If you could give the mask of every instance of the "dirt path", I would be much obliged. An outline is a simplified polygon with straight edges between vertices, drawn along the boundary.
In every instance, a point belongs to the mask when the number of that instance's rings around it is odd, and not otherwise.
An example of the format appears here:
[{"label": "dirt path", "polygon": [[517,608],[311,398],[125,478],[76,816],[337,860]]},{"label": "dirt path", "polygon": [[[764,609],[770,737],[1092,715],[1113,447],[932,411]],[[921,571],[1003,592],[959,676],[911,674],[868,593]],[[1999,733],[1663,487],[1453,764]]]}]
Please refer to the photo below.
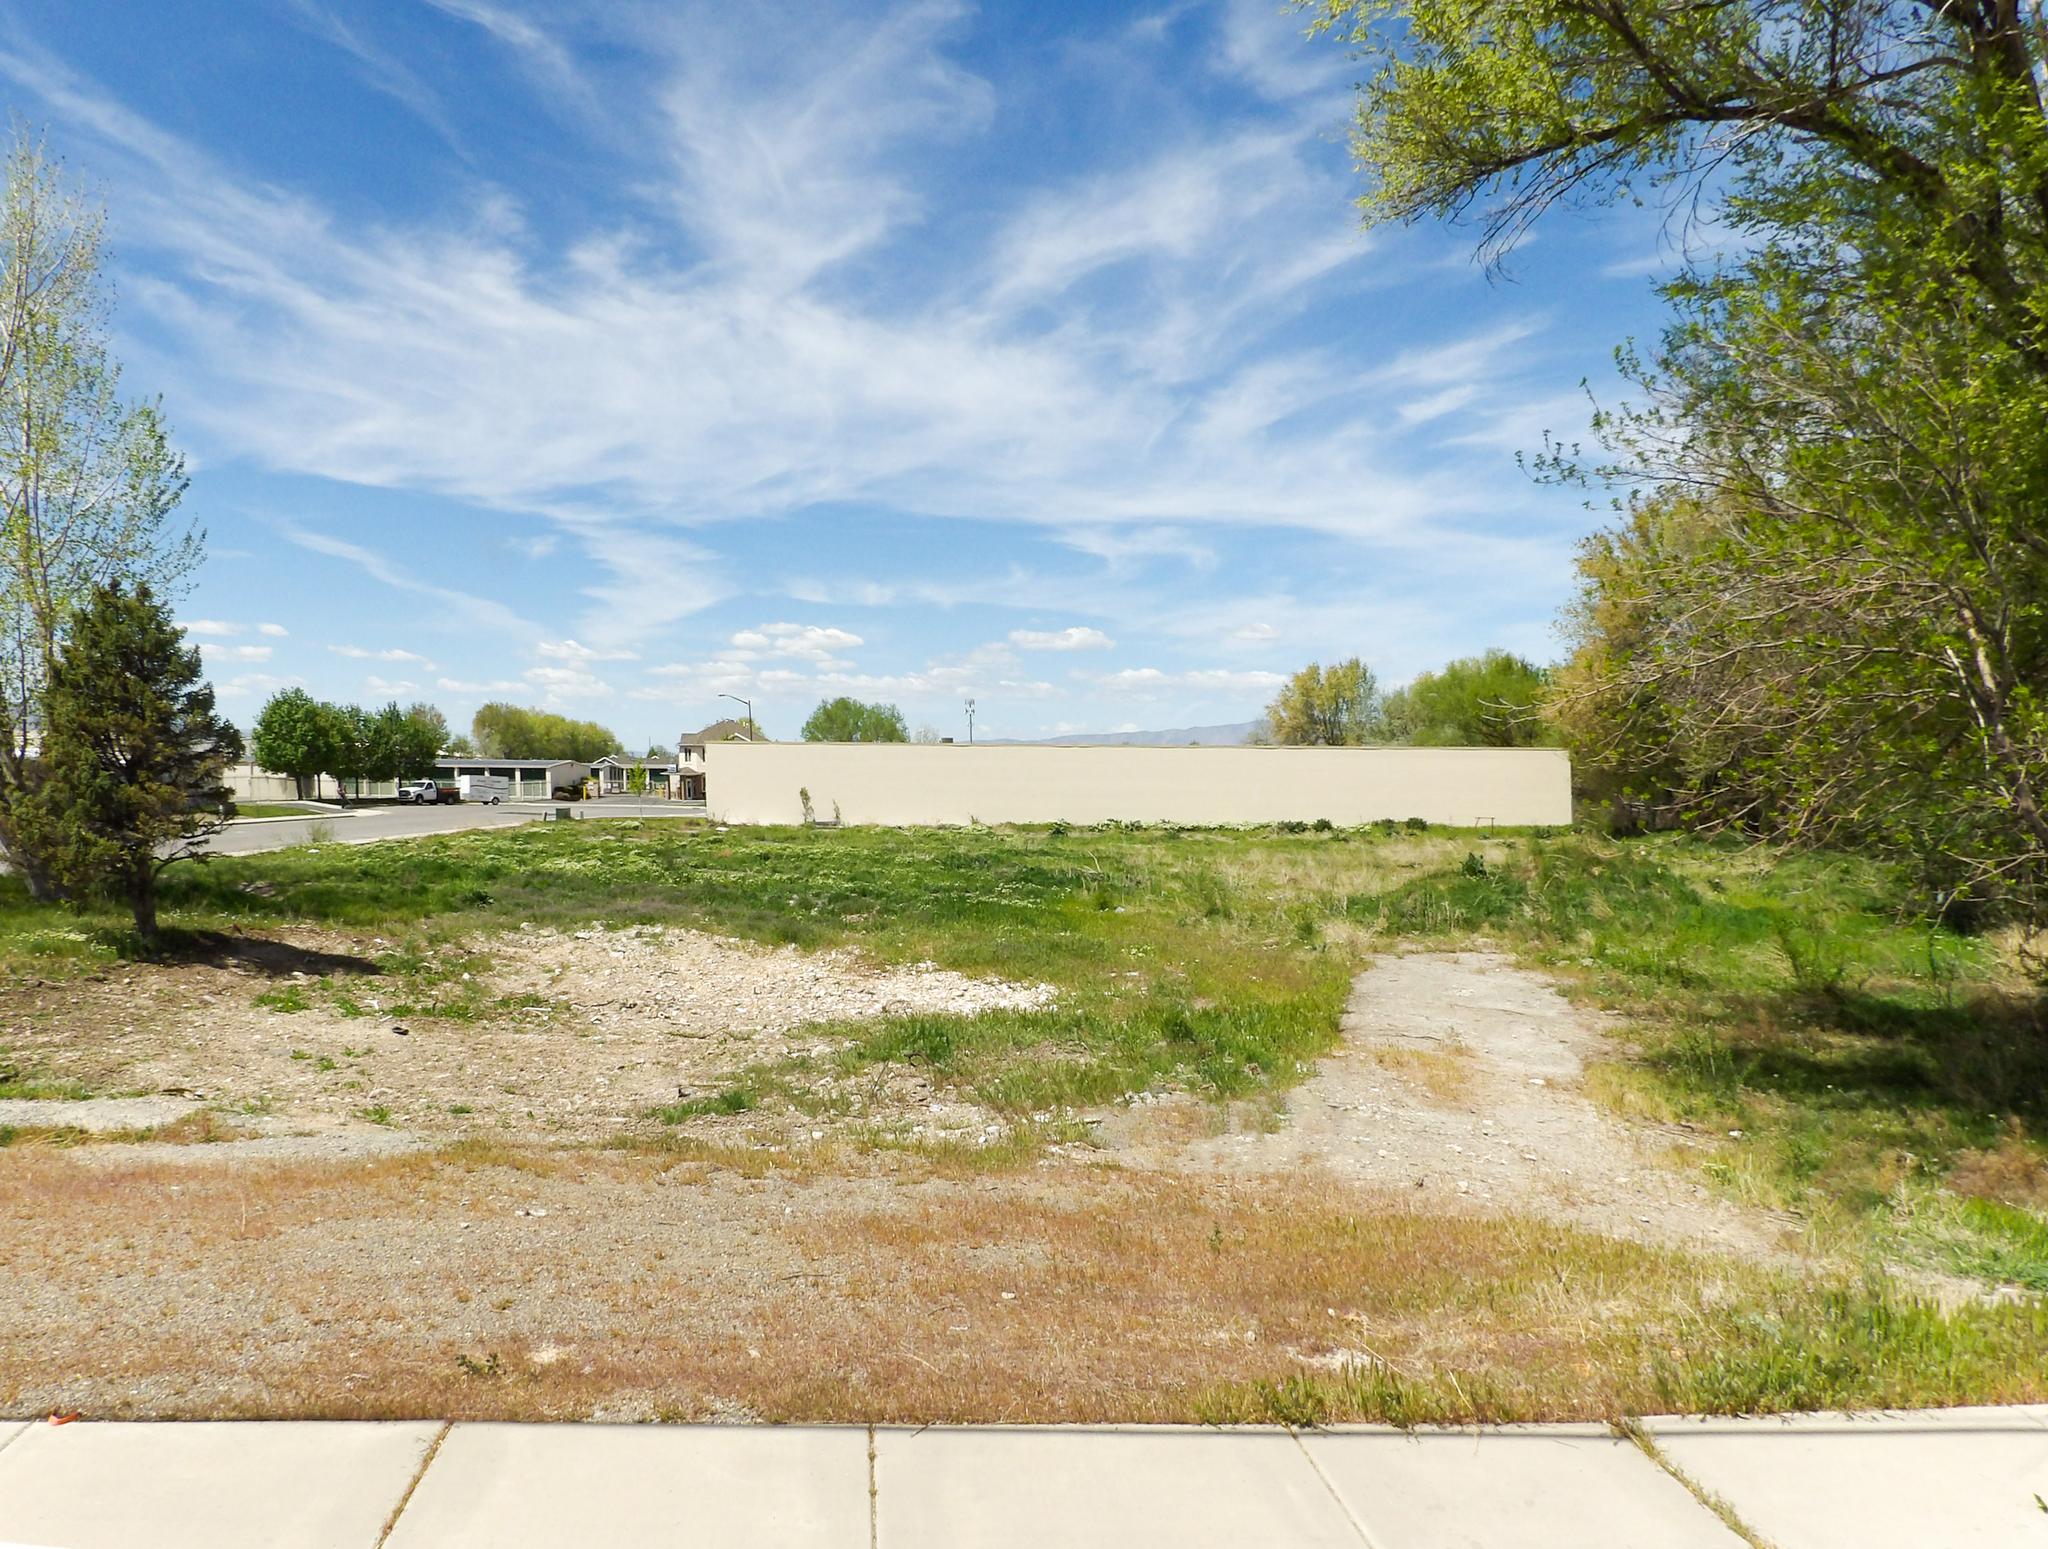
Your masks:
[{"label": "dirt path", "polygon": [[1183,1144],[1171,1116],[1127,1110],[1104,1126],[1105,1138],[1152,1165],[1274,1174],[1317,1162],[1358,1185],[1413,1191],[1432,1206],[1522,1210],[1622,1238],[1779,1259],[1789,1253],[1796,1221],[1715,1198],[1664,1160],[1672,1148],[1711,1146],[1709,1137],[1628,1124],[1598,1107],[1577,1090],[1586,1065],[1613,1057],[1601,1016],[1572,1005],[1542,978],[1495,953],[1384,956],[1356,980],[1343,1022],[1344,1046],[1288,1097],[1286,1123],[1276,1132],[1239,1131]]}]

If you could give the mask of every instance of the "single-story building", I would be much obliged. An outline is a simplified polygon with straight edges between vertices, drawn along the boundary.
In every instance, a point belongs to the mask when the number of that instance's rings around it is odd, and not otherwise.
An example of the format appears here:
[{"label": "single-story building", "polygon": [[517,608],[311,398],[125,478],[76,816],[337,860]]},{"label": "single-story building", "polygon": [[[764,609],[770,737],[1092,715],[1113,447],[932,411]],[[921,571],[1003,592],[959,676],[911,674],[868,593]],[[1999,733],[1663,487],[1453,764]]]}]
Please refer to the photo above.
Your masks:
[{"label": "single-story building", "polygon": [[463,775],[500,777],[508,780],[513,798],[548,799],[559,789],[579,789],[589,775],[591,766],[575,760],[451,757],[444,754],[437,761],[434,771],[435,778],[451,780]]},{"label": "single-story building", "polygon": [[1204,825],[1251,824],[1325,819],[1342,826],[1412,818],[1455,827],[1569,825],[1572,820],[1570,764],[1565,750],[1553,748],[994,746],[834,743],[751,743],[724,741],[702,747],[710,810],[721,822],[796,823],[831,818],[850,824],[907,825],[1132,821]]}]

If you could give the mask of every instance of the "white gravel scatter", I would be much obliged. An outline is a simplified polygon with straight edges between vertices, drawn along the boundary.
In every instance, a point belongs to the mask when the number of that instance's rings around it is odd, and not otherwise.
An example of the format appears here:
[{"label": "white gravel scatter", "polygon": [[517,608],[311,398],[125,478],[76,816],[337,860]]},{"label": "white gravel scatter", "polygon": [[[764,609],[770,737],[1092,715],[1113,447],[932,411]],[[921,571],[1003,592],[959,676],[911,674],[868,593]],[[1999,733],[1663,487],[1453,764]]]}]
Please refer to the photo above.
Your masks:
[{"label": "white gravel scatter", "polygon": [[191,1098],[157,1097],[64,1100],[0,1099],[0,1124],[25,1127],[73,1128],[96,1132],[149,1129],[176,1121],[197,1110],[201,1104]]},{"label": "white gravel scatter", "polygon": [[901,967],[875,967],[847,949],[807,955],[790,946],[776,949],[688,930],[636,928],[622,931],[581,931],[567,937],[525,932],[518,948],[500,948],[499,987],[506,993],[540,993],[568,999],[574,1012],[601,1019],[662,1022],[683,1035],[746,1031],[785,1031],[813,1022],[878,1018],[886,1014],[933,1013],[976,1015],[995,1010],[1030,1010],[1052,1005],[1058,991],[1051,985],[974,979],[928,962]]}]

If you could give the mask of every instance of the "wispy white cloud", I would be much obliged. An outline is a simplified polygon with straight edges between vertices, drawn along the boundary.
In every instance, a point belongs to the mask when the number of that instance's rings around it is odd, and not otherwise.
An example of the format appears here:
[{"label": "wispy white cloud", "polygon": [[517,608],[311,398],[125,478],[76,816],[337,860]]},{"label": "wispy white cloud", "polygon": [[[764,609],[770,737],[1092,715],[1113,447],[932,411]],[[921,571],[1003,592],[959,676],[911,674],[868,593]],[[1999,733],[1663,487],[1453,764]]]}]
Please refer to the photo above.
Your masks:
[{"label": "wispy white cloud", "polygon": [[329,645],[328,650],[345,658],[394,662],[402,661],[419,663],[430,671],[438,670],[437,664],[416,653],[397,648],[370,650],[353,646]]},{"label": "wispy white cloud", "polygon": [[638,653],[630,650],[586,646],[573,639],[567,639],[557,642],[540,641],[535,648],[538,655],[545,658],[572,662],[617,661],[638,660]]},{"label": "wispy white cloud", "polygon": [[452,145],[460,146],[447,112],[439,97],[401,60],[369,38],[360,25],[352,25],[328,5],[316,0],[285,0],[288,8],[309,32],[336,47],[355,61],[360,77],[373,88],[406,106]]},{"label": "wispy white cloud", "polygon": [[869,699],[896,699],[927,702],[977,694],[1020,701],[1059,697],[1063,689],[1022,672],[1018,659],[1005,645],[991,643],[959,656],[931,658],[920,671],[865,673],[850,670],[850,664],[829,657],[808,663],[814,670],[770,664],[751,654],[734,651],[708,662],[666,664],[652,669],[649,676],[661,681],[636,691],[634,696],[687,704],[706,701],[721,693],[773,697],[801,702],[844,694]]},{"label": "wispy white cloud", "polygon": [[788,658],[823,664],[838,662],[840,653],[865,643],[861,637],[837,628],[786,623],[774,623],[735,633],[730,638],[730,649],[719,653],[721,660],[744,663],[761,658]]},{"label": "wispy white cloud", "polygon": [[274,653],[272,647],[261,645],[241,646],[219,645],[208,642],[202,646],[207,660],[212,661],[261,663],[271,660]]},{"label": "wispy white cloud", "polygon": [[1270,694],[1287,680],[1281,675],[1273,672],[1212,669],[1173,673],[1151,668],[1140,668],[1111,673],[1086,673],[1078,671],[1073,675],[1090,686],[1096,692],[1108,698],[1159,699],[1188,694],[1231,696]]},{"label": "wispy white cloud", "polygon": [[[695,3],[582,10],[501,0],[428,0],[434,48],[470,36],[486,64],[509,57],[584,118],[558,138],[547,175],[572,165],[589,198],[528,217],[518,188],[445,166],[441,202],[364,215],[164,129],[15,32],[0,71],[114,188],[123,228],[122,341],[134,377],[166,391],[208,460],[448,497],[456,528],[470,509],[514,513],[466,549],[305,518],[284,536],[404,595],[448,667],[444,692],[672,699],[714,691],[1080,701],[1265,696],[1273,675],[1176,670],[1190,659],[1268,665],[1279,637],[1305,655],[1427,611],[1427,597],[1390,597],[1370,617],[1312,574],[1278,575],[1304,548],[1246,574],[1258,534],[1317,534],[1328,553],[1400,555],[1413,577],[1483,534],[1497,566],[1562,570],[1557,533],[1516,529],[1529,497],[1505,454],[1574,419],[1527,382],[1550,320],[1531,304],[1461,312],[1447,303],[1464,261],[1397,296],[1422,262],[1409,238],[1361,240],[1347,211],[1353,175],[1327,141],[1350,93],[1342,48],[1301,44],[1303,17],[1264,0],[1187,0],[1134,27],[1089,34],[1109,74],[1205,36],[1203,93],[1232,93],[1237,105],[1014,177],[980,180],[1005,84],[965,70],[953,45],[976,21],[966,0],[879,0],[820,11],[738,13]],[[457,140],[423,63],[341,0],[289,0],[355,71]],[[816,508],[973,526],[987,561],[950,569],[912,542],[774,544],[767,521]],[[1111,647],[1101,630],[1017,630],[1004,646],[948,657],[933,648],[1047,616],[1115,618],[1126,651],[1159,667],[1042,682],[1010,652]],[[899,610],[872,639],[821,624],[733,625],[800,607]],[[933,626],[950,609],[1005,609],[964,637]],[[717,607],[715,630],[682,623]]]},{"label": "wispy white cloud", "polygon": [[[879,253],[922,212],[899,158],[908,137],[970,134],[988,118],[990,88],[947,61],[939,45],[963,13],[954,5],[916,4],[800,38],[766,31],[743,46],[719,28],[695,32],[664,97],[675,212],[710,258],[676,268],[618,234],[592,231],[544,275],[492,224],[350,231],[302,197],[249,185],[43,59],[0,61],[141,169],[126,220],[170,260],[133,294],[180,348],[155,360],[220,444],[273,464],[356,482],[434,488],[488,504],[553,513],[600,556],[617,580],[606,607],[673,596],[673,585],[649,590],[636,523],[732,519],[824,500],[863,498],[942,515],[960,511],[1061,526],[1232,522],[1381,535],[1474,501],[1451,483],[1404,477],[1370,431],[1361,376],[1306,355],[1291,365],[1241,354],[1266,329],[1295,315],[1366,251],[1340,230],[1303,274],[1303,253],[1342,185],[1309,162],[1309,129],[1242,128],[1041,194],[922,307],[881,307],[823,278],[839,264]],[[1103,311],[1082,281],[1128,261],[1156,267],[1152,282]],[[1065,326],[1019,328],[1023,312],[1049,309]],[[1310,410],[1345,425],[1336,435],[1298,420]],[[688,597],[720,594],[702,578]]]},{"label": "wispy white cloud", "polygon": [[500,602],[426,582],[367,547],[308,530],[286,526],[283,534],[292,542],[311,551],[352,562],[377,581],[401,591],[431,598],[445,605],[450,622],[460,622],[508,634],[532,634],[534,627]]},{"label": "wispy white cloud", "polygon": [[1010,643],[1024,649],[1035,650],[1048,650],[1111,649],[1117,643],[1100,630],[1082,626],[1074,626],[1059,631],[1049,632],[1022,630],[1011,631],[1008,637]]},{"label": "wispy white cloud", "polygon": [[267,698],[286,687],[304,687],[304,679],[297,677],[277,677],[264,674],[243,674],[215,685],[217,697],[230,700],[245,700],[260,697]]},{"label": "wispy white cloud", "polygon": [[201,619],[187,622],[181,626],[187,633],[204,636],[232,637],[241,633],[244,626],[236,623],[214,620]]},{"label": "wispy white cloud", "polygon": [[274,623],[266,622],[257,625],[258,632],[269,637],[283,638],[288,636],[289,632],[284,626]]}]

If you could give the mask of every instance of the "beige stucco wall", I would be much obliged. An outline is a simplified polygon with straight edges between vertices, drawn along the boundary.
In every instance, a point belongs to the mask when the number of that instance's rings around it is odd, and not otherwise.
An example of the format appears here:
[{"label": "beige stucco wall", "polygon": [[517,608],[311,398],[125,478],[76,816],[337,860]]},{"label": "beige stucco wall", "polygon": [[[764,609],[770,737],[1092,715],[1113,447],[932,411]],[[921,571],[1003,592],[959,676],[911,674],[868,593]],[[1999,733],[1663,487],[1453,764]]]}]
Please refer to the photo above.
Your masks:
[{"label": "beige stucco wall", "polygon": [[803,818],[799,790],[808,789],[816,817],[830,821],[836,804],[845,823],[898,825],[1129,820],[1199,825],[1327,819],[1344,826],[1417,816],[1436,824],[1565,825],[1572,821],[1568,755],[1553,749],[943,746],[900,744],[718,743],[706,747],[708,810],[721,821],[790,824]]}]

